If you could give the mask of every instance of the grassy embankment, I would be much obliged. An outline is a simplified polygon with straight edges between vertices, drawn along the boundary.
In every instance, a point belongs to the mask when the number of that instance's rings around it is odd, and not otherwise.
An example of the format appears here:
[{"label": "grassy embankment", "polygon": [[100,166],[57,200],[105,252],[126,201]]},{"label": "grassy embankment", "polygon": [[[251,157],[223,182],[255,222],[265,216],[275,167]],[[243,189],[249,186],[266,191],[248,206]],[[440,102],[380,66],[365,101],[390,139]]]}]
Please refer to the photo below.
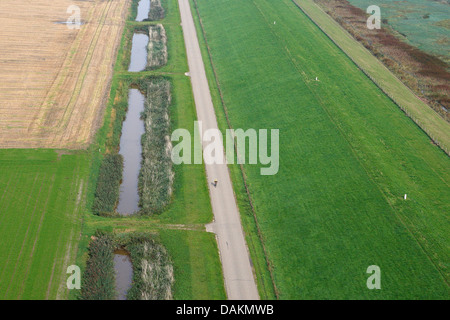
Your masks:
[{"label": "grassy embankment", "polygon": [[419,126],[448,154],[450,154],[450,124],[420,99],[405,85],[394,75],[375,57],[361,44],[357,41],[335,21],[311,0],[307,0],[303,1],[293,0],[328,37],[351,58],[353,62],[388,96]]},{"label": "grassy embankment", "polygon": [[[316,298],[365,299],[449,298],[449,235],[448,231],[449,191],[448,156],[432,143],[427,135],[410,119],[290,0],[268,1],[232,1],[196,0],[212,62],[207,66],[210,85],[221,90],[212,90],[220,127],[267,129],[280,128],[280,172],[274,176],[260,176],[259,166],[245,165],[243,175],[237,166],[230,166],[250,249],[259,278],[259,290],[273,279],[278,297],[282,299]],[[379,265],[382,273],[382,290],[368,290],[366,268],[371,265]],[[252,222],[248,199],[242,184],[242,176],[245,176],[257,223]],[[255,229],[259,229],[264,248],[251,239]],[[272,277],[264,272],[268,258]],[[203,41],[204,59],[208,60],[208,49]],[[404,90],[392,84],[391,91]]]},{"label": "grassy embankment", "polygon": [[[225,297],[222,272],[214,235],[206,232],[203,225],[212,221],[212,214],[207,187],[204,167],[200,165],[180,166],[173,167],[174,175],[172,196],[166,209],[157,215],[149,216],[140,215],[124,217],[100,217],[86,212],[82,239],[77,261],[84,271],[90,238],[99,230],[123,236],[131,232],[149,232],[155,235],[166,249],[173,263],[174,278],[173,299],[220,299]],[[183,74],[188,71],[177,1],[175,0],[162,1],[167,16],[161,21],[153,21],[135,22],[136,0],[130,10],[130,17],[123,34],[122,43],[117,60],[110,98],[105,117],[105,122],[98,143],[105,147],[106,154],[117,154],[122,123],[126,113],[129,87],[136,86],[148,96],[148,85],[153,81],[167,81],[171,88],[171,102],[168,108],[170,120],[170,130],[177,128],[186,128],[193,131],[194,122],[196,115],[189,78]],[[134,32],[148,30],[149,25],[163,24],[167,34],[168,56],[167,64],[156,70],[148,70],[138,73],[126,72],[130,59],[131,40]],[[92,170],[93,181],[98,175],[98,167]],[[77,298],[74,293],[71,298]],[[145,148],[145,139],[142,140]]]},{"label": "grassy embankment", "polygon": [[[450,108],[449,84],[450,80],[449,62],[450,56],[440,55],[436,56],[428,52],[444,39],[438,35],[446,29],[439,23],[445,23],[445,15],[438,8],[446,5],[428,0],[426,9],[433,12],[420,16],[416,14],[425,8],[418,9],[420,0],[416,3],[408,2],[408,9],[400,5],[392,7],[381,2],[383,19],[380,29],[371,30],[367,28],[368,15],[365,10],[368,6],[360,8],[352,5],[349,1],[333,0],[313,0],[320,7],[354,38],[366,48],[425,103],[449,123],[450,115],[446,110]],[[368,0],[355,0],[360,6]],[[445,52],[445,46],[439,45],[441,52]],[[420,37],[415,33],[420,30]],[[398,19],[393,18],[399,13]],[[426,17],[431,14],[432,18]],[[401,21],[400,25],[396,23]],[[431,34],[431,38],[427,37]]]}]

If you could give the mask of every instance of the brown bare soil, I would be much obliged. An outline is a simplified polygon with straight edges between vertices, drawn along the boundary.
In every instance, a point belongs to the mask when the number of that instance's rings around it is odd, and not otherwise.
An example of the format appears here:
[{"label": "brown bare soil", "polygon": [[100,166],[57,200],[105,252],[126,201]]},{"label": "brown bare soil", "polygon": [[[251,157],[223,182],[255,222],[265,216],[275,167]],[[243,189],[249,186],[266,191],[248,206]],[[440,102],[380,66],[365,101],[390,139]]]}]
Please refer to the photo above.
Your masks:
[{"label": "brown bare soil", "polygon": [[[81,1],[57,0],[35,0],[31,1],[1,0],[0,8],[0,148],[84,148],[88,145],[100,124],[109,91],[113,66],[129,6],[131,0],[103,0]],[[71,15],[67,10],[70,5],[80,6],[83,25],[78,29],[70,29],[66,24],[56,22],[66,22]]]},{"label": "brown bare soil", "polygon": [[395,31],[383,22],[383,27],[379,30],[368,30],[366,23],[368,15],[362,10],[352,5],[346,0],[313,0],[322,7],[324,11],[332,17],[352,35],[356,40],[360,42],[369,50],[390,70],[418,96],[445,119],[450,122],[450,87],[449,83],[450,79],[449,65],[439,58],[426,53],[411,45],[404,42],[397,36]]}]

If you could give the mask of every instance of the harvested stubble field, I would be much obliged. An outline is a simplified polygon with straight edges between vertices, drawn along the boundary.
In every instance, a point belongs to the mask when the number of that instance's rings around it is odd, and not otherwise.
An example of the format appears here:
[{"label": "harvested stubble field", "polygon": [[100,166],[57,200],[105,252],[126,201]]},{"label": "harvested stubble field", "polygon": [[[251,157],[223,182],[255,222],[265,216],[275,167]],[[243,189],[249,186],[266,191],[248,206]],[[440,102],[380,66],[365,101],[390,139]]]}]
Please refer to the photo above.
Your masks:
[{"label": "harvested stubble field", "polygon": [[[101,120],[102,111],[106,101],[115,56],[129,6],[130,0],[100,1],[37,0],[30,2],[3,0],[0,5],[0,92],[0,147],[5,148],[37,147],[56,148],[81,148],[87,146]],[[70,5],[77,5],[80,9],[82,24],[80,29],[70,29],[65,23],[73,13],[66,13]]]}]

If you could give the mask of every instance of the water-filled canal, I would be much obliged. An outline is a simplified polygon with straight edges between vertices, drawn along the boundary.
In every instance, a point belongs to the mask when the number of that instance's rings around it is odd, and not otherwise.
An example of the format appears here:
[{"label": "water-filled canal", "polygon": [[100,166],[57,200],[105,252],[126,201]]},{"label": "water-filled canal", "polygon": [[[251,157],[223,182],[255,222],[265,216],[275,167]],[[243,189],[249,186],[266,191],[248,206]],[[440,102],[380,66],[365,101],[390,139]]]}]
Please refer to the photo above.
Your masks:
[{"label": "water-filled canal", "polygon": [[148,19],[149,15],[150,7],[150,0],[140,0],[138,4],[136,21],[140,22],[146,19]]},{"label": "water-filled canal", "polygon": [[124,157],[124,164],[122,182],[120,188],[119,205],[118,203],[117,212],[124,215],[128,215],[137,212],[139,209],[138,178],[141,165],[142,154],[141,137],[145,133],[144,123],[141,118],[141,114],[144,110],[145,100],[145,96],[137,89],[133,88],[129,90],[128,105],[128,109],[125,120],[123,123],[121,140],[120,141],[120,149],[119,153]]},{"label": "water-filled canal", "polygon": [[133,270],[131,260],[129,254],[126,250],[119,249],[114,251],[114,265],[116,274],[115,277],[117,296],[117,300],[126,300],[127,293],[131,286],[133,274]]},{"label": "water-filled canal", "polygon": [[140,33],[136,32],[133,36],[132,42],[132,46],[130,64],[128,70],[130,72],[138,72],[142,71],[146,68],[147,64],[148,50],[147,48],[149,43],[149,36],[144,33]]}]

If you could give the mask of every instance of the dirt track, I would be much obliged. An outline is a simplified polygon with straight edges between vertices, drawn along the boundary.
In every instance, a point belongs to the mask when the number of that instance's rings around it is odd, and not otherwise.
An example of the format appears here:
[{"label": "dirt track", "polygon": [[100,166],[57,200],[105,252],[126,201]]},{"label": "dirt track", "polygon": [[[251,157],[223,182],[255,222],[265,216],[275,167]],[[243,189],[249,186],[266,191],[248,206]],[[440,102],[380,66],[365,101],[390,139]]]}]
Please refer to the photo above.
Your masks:
[{"label": "dirt track", "polygon": [[[0,6],[0,148],[31,148],[35,147],[58,148],[82,148],[87,146],[100,123],[102,114],[109,91],[112,69],[129,6],[130,0],[101,1],[36,0],[32,1],[2,0]],[[67,21],[71,14],[66,11],[70,5],[78,5],[81,10],[81,18],[84,23],[79,30],[70,30],[67,25],[55,23]]]}]

